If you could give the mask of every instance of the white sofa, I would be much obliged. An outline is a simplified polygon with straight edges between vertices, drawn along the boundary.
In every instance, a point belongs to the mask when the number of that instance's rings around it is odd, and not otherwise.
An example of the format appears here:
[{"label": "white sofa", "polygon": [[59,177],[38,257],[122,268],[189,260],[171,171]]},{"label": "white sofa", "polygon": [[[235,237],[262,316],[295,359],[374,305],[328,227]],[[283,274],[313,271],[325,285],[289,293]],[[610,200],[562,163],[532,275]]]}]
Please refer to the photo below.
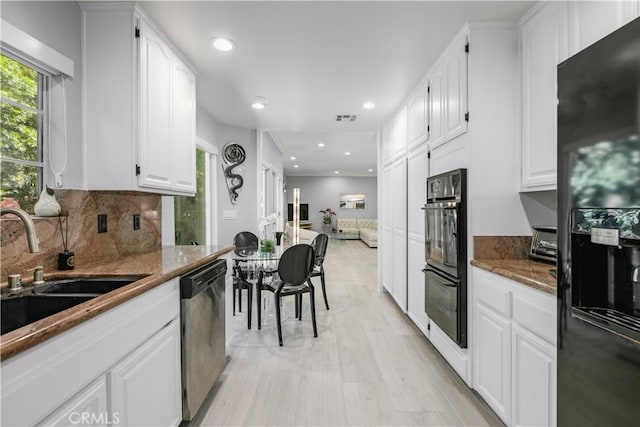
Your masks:
[{"label": "white sofa", "polygon": [[[310,230],[301,228],[299,231],[299,243],[311,244],[312,240],[320,233]],[[292,227],[287,224],[284,231],[282,238],[286,241],[291,242],[293,237],[293,232]]]},{"label": "white sofa", "polygon": [[343,235],[342,237],[346,239],[359,239],[372,248],[377,247],[377,219],[357,218],[338,218],[336,224],[337,230],[342,231]]}]

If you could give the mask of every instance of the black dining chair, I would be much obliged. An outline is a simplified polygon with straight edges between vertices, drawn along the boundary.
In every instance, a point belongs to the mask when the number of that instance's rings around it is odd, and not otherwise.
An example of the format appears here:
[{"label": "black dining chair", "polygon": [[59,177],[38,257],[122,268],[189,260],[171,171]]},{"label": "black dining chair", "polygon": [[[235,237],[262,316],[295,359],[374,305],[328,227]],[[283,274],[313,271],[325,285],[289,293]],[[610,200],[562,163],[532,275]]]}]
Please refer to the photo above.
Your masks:
[{"label": "black dining chair", "polygon": [[[233,314],[235,317],[236,307],[236,292],[238,296],[238,312],[241,312],[242,306],[242,290],[247,289],[247,305],[248,329],[251,329],[252,302],[254,284],[248,280],[248,268],[241,266],[242,260],[236,260],[233,269]],[[246,255],[258,251],[258,237],[254,234],[250,232],[239,232],[234,238],[235,253],[239,255]]]},{"label": "black dining chair", "polygon": [[315,255],[314,267],[310,276],[311,278],[320,276],[322,291],[323,295],[325,304],[327,311],[329,308],[325,285],[325,277],[323,265],[324,260],[326,253],[328,242],[328,238],[327,234],[321,233],[316,236],[311,243],[311,245],[314,249]]},{"label": "black dining chair", "polygon": [[301,321],[302,313],[301,301],[303,293],[309,293],[311,314],[314,336],[317,337],[317,331],[315,305],[315,289],[309,278],[311,272],[313,268],[315,256],[312,246],[305,244],[299,244],[286,249],[280,258],[278,265],[277,275],[272,275],[271,281],[263,281],[268,273],[260,270],[256,287],[257,297],[258,329],[261,329],[261,291],[268,291],[273,292],[274,296],[277,329],[279,345],[283,345],[281,321],[281,299],[286,296],[295,296],[296,316]]}]

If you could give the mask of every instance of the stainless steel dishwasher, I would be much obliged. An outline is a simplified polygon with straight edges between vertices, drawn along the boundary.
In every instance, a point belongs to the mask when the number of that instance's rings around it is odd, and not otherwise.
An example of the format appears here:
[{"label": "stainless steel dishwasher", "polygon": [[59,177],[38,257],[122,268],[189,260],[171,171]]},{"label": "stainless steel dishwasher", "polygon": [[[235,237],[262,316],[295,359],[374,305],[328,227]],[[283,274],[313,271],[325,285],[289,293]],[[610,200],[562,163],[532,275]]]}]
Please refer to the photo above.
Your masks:
[{"label": "stainless steel dishwasher", "polygon": [[183,420],[190,421],[194,418],[207,395],[225,367],[225,277],[227,269],[226,260],[217,260],[181,277],[180,281],[181,295],[181,319],[182,383],[182,402]]}]

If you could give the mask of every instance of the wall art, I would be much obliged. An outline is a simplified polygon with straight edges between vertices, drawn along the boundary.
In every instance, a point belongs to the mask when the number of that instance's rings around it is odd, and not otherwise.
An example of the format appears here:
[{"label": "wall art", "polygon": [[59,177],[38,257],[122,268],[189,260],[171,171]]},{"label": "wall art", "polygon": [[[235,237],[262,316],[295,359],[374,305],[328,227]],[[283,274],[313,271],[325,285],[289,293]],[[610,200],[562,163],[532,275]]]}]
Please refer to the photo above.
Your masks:
[{"label": "wall art", "polygon": [[237,204],[239,193],[243,185],[243,179],[242,174],[245,168],[241,165],[246,161],[246,153],[244,148],[238,143],[231,141],[226,144],[223,148],[223,162],[222,166],[230,198],[232,204]]}]

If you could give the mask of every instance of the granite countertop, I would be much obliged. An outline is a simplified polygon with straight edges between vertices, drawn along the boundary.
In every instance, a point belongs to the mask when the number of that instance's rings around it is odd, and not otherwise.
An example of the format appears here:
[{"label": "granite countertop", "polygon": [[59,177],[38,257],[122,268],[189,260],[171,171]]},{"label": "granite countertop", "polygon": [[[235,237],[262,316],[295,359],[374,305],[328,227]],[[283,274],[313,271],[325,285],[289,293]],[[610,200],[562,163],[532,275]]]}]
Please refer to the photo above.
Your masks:
[{"label": "granite countertop", "polygon": [[172,279],[208,263],[233,250],[234,246],[177,246],[175,247],[164,247],[157,251],[115,259],[108,261],[96,262],[68,271],[45,272],[45,278],[50,279],[70,277],[109,276],[127,275],[132,276],[146,276],[141,279],[128,285],[85,302],[0,336],[0,360],[4,360],[40,343],[137,296]]},{"label": "granite countertop", "polygon": [[518,282],[525,285],[556,296],[557,290],[556,278],[549,271],[556,268],[555,264],[522,258],[516,259],[475,259],[471,261],[472,265]]}]

